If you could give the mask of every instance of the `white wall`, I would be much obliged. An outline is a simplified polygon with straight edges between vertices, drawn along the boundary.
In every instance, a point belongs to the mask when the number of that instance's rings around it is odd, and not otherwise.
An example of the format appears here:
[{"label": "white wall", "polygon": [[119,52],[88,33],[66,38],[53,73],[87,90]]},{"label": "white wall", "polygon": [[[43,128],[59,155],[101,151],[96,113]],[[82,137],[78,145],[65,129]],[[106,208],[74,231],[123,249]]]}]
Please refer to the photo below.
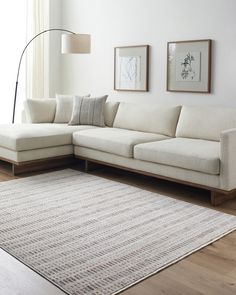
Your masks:
[{"label": "white wall", "polygon": [[[81,33],[90,33],[92,37],[92,53],[88,55],[66,55],[61,57],[61,90],[65,93],[92,93],[93,95],[110,94],[110,99],[153,103],[223,105],[236,106],[236,16],[236,0],[231,0],[62,0],[62,27]],[[213,47],[212,94],[171,93],[166,91],[166,49],[168,41],[200,39],[214,39]],[[137,44],[151,44],[150,71],[150,91],[146,93],[118,92],[113,90],[113,48],[117,46],[134,45]]]},{"label": "white wall", "polygon": [[[0,73],[0,123],[11,123],[12,119],[15,85],[18,66],[21,53],[26,43],[26,31],[27,5],[26,0],[22,1],[9,0],[3,3],[2,4],[0,12],[1,41],[0,52],[0,64],[1,68]],[[25,98],[25,64],[23,59],[19,79],[15,121],[18,122],[20,119],[20,114],[22,103]]]}]

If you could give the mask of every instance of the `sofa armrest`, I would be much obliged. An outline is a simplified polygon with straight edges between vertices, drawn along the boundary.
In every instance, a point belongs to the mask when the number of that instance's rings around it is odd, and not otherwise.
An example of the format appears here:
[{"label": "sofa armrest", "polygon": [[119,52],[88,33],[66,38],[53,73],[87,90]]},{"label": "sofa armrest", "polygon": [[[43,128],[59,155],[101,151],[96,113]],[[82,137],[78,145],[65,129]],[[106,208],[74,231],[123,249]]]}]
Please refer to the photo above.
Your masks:
[{"label": "sofa armrest", "polygon": [[225,190],[231,190],[236,188],[236,127],[235,129],[231,129],[221,132],[220,139],[220,151],[221,169],[220,174],[221,188]]}]

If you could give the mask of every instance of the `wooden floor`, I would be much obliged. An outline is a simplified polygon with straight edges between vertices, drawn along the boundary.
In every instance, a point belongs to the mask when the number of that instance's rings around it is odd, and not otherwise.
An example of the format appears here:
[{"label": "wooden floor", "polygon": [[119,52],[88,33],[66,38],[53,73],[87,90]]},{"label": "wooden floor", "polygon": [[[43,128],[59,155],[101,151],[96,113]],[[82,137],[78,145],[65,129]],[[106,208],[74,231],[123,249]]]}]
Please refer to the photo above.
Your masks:
[{"label": "wooden floor", "polygon": [[[131,288],[123,292],[122,295],[197,295],[203,294],[210,295],[236,295],[236,231],[195,253]],[[43,294],[48,295],[60,295],[64,293],[58,289],[10,256],[0,250],[0,295],[39,295]],[[169,196],[206,207],[211,207],[210,202],[210,194],[206,191],[168,182],[115,169],[101,167],[89,173],[121,182],[131,184],[141,188]],[[213,209],[236,215],[236,200],[231,200],[220,206]],[[15,178],[1,173],[0,174],[0,181],[5,181]],[[81,167],[72,167],[75,169],[81,169]]]}]

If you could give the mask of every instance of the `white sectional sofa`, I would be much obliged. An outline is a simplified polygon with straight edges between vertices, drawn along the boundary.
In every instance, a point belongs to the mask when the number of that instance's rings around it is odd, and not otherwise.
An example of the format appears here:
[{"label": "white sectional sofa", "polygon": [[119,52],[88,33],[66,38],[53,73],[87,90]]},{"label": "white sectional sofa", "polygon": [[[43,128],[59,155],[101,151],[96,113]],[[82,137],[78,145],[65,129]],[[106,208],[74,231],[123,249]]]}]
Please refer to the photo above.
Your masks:
[{"label": "white sectional sofa", "polygon": [[136,172],[211,190],[211,198],[212,204],[216,205],[227,199],[236,196],[236,108],[197,107],[183,106],[162,106],[134,104],[121,102],[107,102],[105,106],[105,119],[106,127],[86,126],[88,125],[69,126],[65,124],[46,123],[38,124],[0,125],[0,159],[11,164],[15,173],[27,170],[41,163],[42,169],[51,167],[50,163],[59,165],[62,160],[71,160],[75,157],[88,161],[100,163]]}]

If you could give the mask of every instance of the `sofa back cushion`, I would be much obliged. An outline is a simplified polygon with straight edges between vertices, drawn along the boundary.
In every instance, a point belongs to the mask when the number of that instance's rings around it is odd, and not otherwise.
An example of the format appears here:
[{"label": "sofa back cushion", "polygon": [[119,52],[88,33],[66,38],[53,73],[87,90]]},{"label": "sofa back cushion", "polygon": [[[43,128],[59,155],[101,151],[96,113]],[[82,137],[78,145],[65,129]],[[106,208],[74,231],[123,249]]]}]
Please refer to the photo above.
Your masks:
[{"label": "sofa back cushion", "polygon": [[117,113],[118,108],[119,106],[119,102],[111,101],[107,101],[105,105],[104,112],[105,125],[109,127],[113,127],[114,120]]},{"label": "sofa back cushion", "polygon": [[156,133],[166,135],[171,137],[175,136],[176,127],[178,120],[181,108],[180,106],[160,106],[148,104],[137,104],[121,102],[118,109],[114,122],[113,127],[133,130],[145,132]]},{"label": "sofa back cushion", "polygon": [[208,140],[219,141],[220,139],[220,133],[224,130],[236,128],[236,108],[230,108],[208,107],[201,107],[187,106],[183,106],[181,112],[178,124],[177,126],[176,137],[180,137],[202,139]]},{"label": "sofa back cushion", "polygon": [[28,99],[24,102],[24,106],[26,121],[29,123],[52,123],[54,120],[56,108],[56,100],[52,98],[50,99]]}]

